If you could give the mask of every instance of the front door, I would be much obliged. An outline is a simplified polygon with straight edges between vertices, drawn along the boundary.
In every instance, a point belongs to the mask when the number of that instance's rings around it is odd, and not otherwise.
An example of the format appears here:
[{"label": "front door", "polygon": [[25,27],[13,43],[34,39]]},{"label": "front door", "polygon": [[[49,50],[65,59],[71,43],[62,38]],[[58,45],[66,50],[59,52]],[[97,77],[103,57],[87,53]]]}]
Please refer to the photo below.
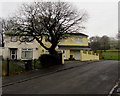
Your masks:
[{"label": "front door", "polygon": [[77,52],[75,49],[74,54],[75,61],[76,60],[80,60],[80,51],[78,50]]},{"label": "front door", "polygon": [[10,51],[10,59],[14,59],[13,60],[17,59],[17,49],[15,48],[11,48]]}]

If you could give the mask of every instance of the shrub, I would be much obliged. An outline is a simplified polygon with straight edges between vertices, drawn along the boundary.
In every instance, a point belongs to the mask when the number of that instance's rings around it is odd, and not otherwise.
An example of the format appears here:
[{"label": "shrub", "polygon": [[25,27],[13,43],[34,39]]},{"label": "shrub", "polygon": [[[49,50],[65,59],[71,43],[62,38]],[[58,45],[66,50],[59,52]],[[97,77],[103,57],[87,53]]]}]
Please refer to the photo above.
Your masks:
[{"label": "shrub", "polygon": [[44,54],[40,56],[40,59],[39,57],[42,67],[47,67],[58,64],[59,58],[58,60],[58,56],[48,54]]}]

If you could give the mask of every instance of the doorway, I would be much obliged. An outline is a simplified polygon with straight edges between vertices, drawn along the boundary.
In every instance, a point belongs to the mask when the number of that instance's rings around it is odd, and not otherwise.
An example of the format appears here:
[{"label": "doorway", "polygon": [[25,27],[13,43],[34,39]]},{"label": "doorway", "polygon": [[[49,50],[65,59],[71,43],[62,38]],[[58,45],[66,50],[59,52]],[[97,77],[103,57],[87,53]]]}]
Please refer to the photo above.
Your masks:
[{"label": "doorway", "polygon": [[17,59],[17,48],[10,48],[10,59],[14,60]]}]

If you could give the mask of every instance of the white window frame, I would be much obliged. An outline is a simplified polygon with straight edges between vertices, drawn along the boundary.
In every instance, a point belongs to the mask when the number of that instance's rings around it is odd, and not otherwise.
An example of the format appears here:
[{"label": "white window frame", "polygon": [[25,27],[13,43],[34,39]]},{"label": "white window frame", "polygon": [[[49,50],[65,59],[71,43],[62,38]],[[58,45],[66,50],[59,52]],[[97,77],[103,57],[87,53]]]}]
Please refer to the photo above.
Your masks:
[{"label": "white window frame", "polygon": [[11,42],[17,42],[17,36],[12,36],[11,38]]},{"label": "white window frame", "polygon": [[[33,57],[33,49],[31,48],[22,48],[21,57],[23,59],[32,59]],[[28,57],[27,56],[27,52],[32,52],[30,56],[32,56],[30,58]],[[26,54],[25,55],[25,56],[22,55]],[[23,53],[24,52],[26,53]]]},{"label": "white window frame", "polygon": [[[17,49],[10,49],[10,59],[14,60],[17,59]],[[13,50],[15,53],[12,53]],[[14,56],[14,58],[11,57]]]}]

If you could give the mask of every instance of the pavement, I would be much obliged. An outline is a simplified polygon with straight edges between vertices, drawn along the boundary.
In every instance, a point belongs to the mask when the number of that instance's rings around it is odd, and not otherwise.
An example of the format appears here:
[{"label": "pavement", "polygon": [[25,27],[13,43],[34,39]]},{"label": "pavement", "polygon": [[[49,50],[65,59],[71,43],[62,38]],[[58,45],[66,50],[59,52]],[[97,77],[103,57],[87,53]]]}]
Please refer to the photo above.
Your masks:
[{"label": "pavement", "polygon": [[[13,83],[9,86],[10,85],[3,86],[3,94],[93,94],[108,94],[113,88],[116,83],[116,82],[118,79],[118,62],[113,60],[106,60],[104,61],[91,61],[85,62],[75,61],[69,62],[68,60],[65,65],[61,65],[52,67],[45,69],[39,70],[35,72],[24,74],[22,76],[19,76],[19,80],[15,77],[17,76],[11,77],[12,79],[13,78],[17,81],[11,80],[13,82],[13,81],[16,83]],[[10,78],[10,77],[6,77],[3,82],[5,83],[3,84],[8,84],[10,80]],[[28,77],[22,77],[24,75]],[[107,96],[109,95],[105,95],[103,96]],[[20,77],[22,78],[21,80]],[[7,81],[8,78],[9,80]],[[104,95],[99,95],[102,96]],[[42,73],[43,71],[43,75]],[[86,96],[88,95],[84,95]],[[93,95],[95,96],[97,95]],[[117,96],[116,94],[115,96]],[[68,69],[70,70],[67,70]]]},{"label": "pavement", "polygon": [[9,85],[13,85],[13,84],[22,82],[35,78],[43,76],[54,73],[54,72],[58,72],[64,70],[70,69],[75,67],[82,66],[84,64],[89,64],[95,62],[101,62],[97,60],[98,61],[65,61],[65,64],[52,66],[52,67],[42,69],[34,70],[31,71],[24,74],[17,75],[4,77],[2,79],[2,87],[9,86]]}]

